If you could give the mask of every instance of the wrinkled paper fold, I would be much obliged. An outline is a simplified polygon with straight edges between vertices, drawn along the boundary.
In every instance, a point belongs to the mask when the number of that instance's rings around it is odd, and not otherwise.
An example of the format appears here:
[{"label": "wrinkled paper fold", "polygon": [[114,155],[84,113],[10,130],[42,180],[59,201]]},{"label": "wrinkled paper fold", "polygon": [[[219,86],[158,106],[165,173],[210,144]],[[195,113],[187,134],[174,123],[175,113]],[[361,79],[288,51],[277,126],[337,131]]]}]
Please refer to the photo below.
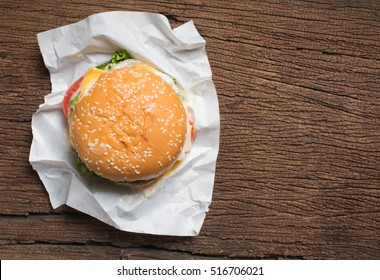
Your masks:
[{"label": "wrinkled paper fold", "polygon": [[[124,231],[165,235],[194,236],[199,233],[211,200],[214,182],[215,168],[219,145],[219,109],[216,91],[211,78],[211,70],[205,50],[205,40],[199,35],[192,21],[172,29],[166,17],[158,14],[135,12],[108,12],[93,15],[79,22],[37,34],[38,41],[44,62],[51,75],[52,92],[46,96],[44,102],[32,117],[33,139],[30,152],[30,161],[43,183],[49,195],[52,206],[55,208],[65,204]],[[88,68],[108,61],[115,49],[125,48],[135,57],[175,77],[186,91],[194,113],[197,136],[191,150],[184,161],[173,172],[159,180],[155,185],[144,191],[134,192],[99,178],[89,178],[81,176],[75,168],[76,155],[69,143],[66,120],[62,112],[61,103],[65,92],[72,83],[87,72]]]}]

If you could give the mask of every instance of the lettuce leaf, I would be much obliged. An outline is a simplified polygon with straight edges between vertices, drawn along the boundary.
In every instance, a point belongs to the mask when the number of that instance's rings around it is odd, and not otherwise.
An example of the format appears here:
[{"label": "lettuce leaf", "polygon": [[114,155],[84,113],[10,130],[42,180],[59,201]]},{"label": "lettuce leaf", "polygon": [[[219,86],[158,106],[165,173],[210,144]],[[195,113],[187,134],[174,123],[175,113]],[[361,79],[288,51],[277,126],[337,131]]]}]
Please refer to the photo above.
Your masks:
[{"label": "lettuce leaf", "polygon": [[118,63],[125,60],[130,59],[132,59],[132,56],[126,51],[128,50],[123,49],[119,51],[117,51],[112,55],[111,63]]},{"label": "lettuce leaf", "polygon": [[77,102],[81,93],[81,92],[80,90],[70,102],[70,106],[71,110],[74,110],[75,105]]},{"label": "lettuce leaf", "polygon": [[96,68],[103,70],[109,70],[109,68],[112,64],[116,64],[128,59],[133,59],[133,57],[129,54],[127,50],[123,49],[121,50],[117,50],[113,55],[110,61],[96,66]]},{"label": "lettuce leaf", "polygon": [[104,63],[102,64],[101,64],[95,67],[98,69],[103,70],[107,69],[106,68],[106,66],[110,63]]},{"label": "lettuce leaf", "polygon": [[79,171],[81,175],[86,175],[94,177],[98,176],[97,174],[92,171],[87,167],[79,156],[77,156],[76,167],[78,171]]}]

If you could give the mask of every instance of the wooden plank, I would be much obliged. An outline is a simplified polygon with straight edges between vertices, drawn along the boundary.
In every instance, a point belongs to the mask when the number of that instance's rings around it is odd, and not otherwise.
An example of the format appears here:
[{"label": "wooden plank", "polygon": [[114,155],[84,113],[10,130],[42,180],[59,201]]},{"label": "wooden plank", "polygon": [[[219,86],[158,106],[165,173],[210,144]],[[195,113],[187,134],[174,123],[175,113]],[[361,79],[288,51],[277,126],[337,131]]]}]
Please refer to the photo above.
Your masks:
[{"label": "wooden plank", "polygon": [[[378,78],[380,74],[380,3],[376,1],[303,1],[289,5],[275,1],[240,1],[236,3],[221,1],[201,2],[194,0],[184,3],[163,1],[129,1],[128,6],[119,1],[66,1],[64,7],[55,0],[38,1],[32,5],[26,0],[14,1],[5,0],[0,3],[0,63],[0,127],[0,258],[118,258],[123,250],[134,253],[136,258],[316,258],[380,258],[380,99]],[[207,42],[207,49],[219,98],[222,130],[213,201],[200,236],[193,238],[151,236],[121,232],[67,207],[52,210],[43,186],[28,162],[29,150],[32,137],[30,126],[31,117],[50,90],[49,75],[43,64],[35,36],[38,32],[78,21],[95,12],[126,10],[159,12],[168,16],[174,27],[192,19]]]},{"label": "wooden plank", "polygon": [[167,250],[162,250],[148,247],[130,248],[121,250],[120,248],[104,245],[70,245],[42,244],[39,243],[35,244],[24,244],[4,245],[0,246],[0,254],[3,260],[34,260],[38,255],[40,259],[47,260],[99,260],[115,260],[119,259],[124,260],[190,260],[215,259],[226,259],[214,257],[194,255],[184,252],[179,252]]},{"label": "wooden plank", "polygon": [[43,244],[15,244],[13,245],[4,245],[0,246],[0,254],[3,260],[34,260],[38,255],[38,259],[47,260],[99,260],[97,259],[106,260],[115,260],[120,258],[120,249],[108,246],[99,245],[65,245]]},{"label": "wooden plank", "polygon": [[182,237],[156,236],[123,232],[112,228],[94,219],[83,214],[47,215],[32,215],[24,217],[1,216],[0,221],[1,234],[0,245],[45,243],[58,245],[89,244],[113,246],[122,249],[133,247],[151,247],[163,250],[184,252],[189,254],[210,257],[251,258],[333,258],[337,256],[341,258],[376,258],[378,254],[378,236],[369,233],[376,231],[376,214],[369,225],[370,218],[365,214],[354,214],[350,216],[324,217],[304,217],[300,215],[294,216],[290,214],[270,215],[271,211],[258,211],[254,214],[244,212],[239,208],[236,213],[231,213],[225,218],[216,211],[208,216],[202,234],[197,237]]}]

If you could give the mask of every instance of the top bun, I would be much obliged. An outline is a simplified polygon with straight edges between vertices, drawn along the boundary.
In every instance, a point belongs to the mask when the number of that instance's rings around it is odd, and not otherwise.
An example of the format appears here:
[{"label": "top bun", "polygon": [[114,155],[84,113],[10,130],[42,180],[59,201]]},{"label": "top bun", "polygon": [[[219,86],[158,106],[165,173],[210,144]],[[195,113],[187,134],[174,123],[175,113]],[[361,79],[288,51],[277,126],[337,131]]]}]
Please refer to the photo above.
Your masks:
[{"label": "top bun", "polygon": [[79,156],[90,170],[103,177],[116,182],[129,182],[153,179],[161,175],[175,163],[182,150],[185,141],[187,129],[187,114],[181,100],[174,90],[164,79],[150,71],[144,65],[138,64],[132,67],[122,68],[108,71],[101,74],[89,91],[81,94],[69,119],[69,133],[71,142]]}]

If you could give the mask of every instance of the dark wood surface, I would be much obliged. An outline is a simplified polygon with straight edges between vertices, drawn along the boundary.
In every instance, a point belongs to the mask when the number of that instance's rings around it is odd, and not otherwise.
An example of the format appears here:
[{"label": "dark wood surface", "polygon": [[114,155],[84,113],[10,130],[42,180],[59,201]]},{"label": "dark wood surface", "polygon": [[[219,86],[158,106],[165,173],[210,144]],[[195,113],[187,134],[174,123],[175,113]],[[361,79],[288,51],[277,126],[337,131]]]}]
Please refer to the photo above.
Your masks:
[{"label": "dark wood surface", "polygon": [[[0,259],[115,259],[122,258],[143,259],[254,258],[355,259],[380,259],[380,1],[246,1],[169,1],[109,1],[1,0],[0,5],[0,136]],[[173,27],[192,19],[205,40],[220,104],[221,124],[221,138],[213,200],[200,235],[192,238],[155,236],[122,232],[67,207],[52,210],[46,191],[28,161],[31,139],[31,117],[50,90],[49,74],[44,66],[36,40],[36,33],[81,20],[91,14],[111,10],[149,11],[167,15]]]}]

